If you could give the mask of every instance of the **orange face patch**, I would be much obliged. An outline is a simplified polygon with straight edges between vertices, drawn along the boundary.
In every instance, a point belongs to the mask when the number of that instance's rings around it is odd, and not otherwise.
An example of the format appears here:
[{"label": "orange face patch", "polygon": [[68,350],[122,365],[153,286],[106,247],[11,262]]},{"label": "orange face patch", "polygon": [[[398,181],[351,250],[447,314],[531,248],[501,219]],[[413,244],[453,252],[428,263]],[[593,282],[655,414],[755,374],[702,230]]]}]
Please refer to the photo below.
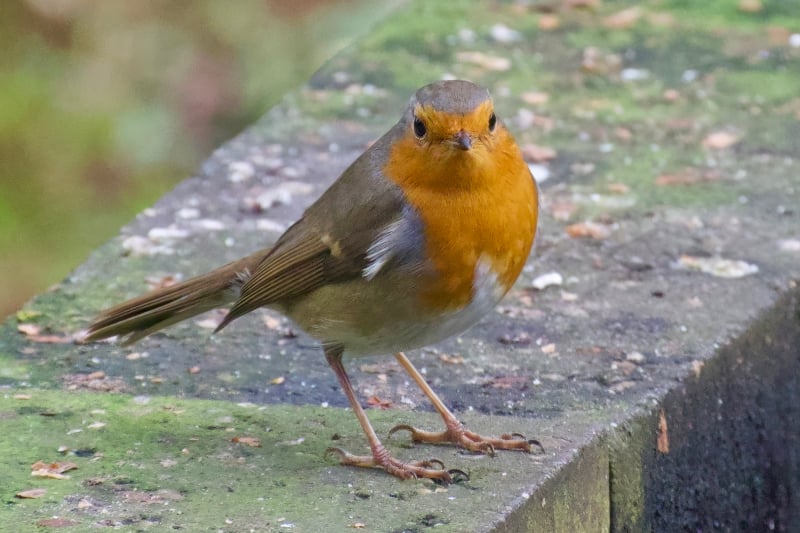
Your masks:
[{"label": "orange face patch", "polygon": [[[535,184],[517,146],[509,132],[498,124],[494,132],[489,132],[488,123],[493,110],[489,100],[468,115],[451,115],[429,108],[421,108],[417,110],[427,129],[426,136],[420,140],[410,128],[405,136],[393,145],[383,171],[385,176],[398,184],[423,221],[426,253],[438,274],[422,286],[422,303],[432,311],[457,310],[469,304],[473,296],[473,285],[476,266],[482,257],[488,259],[505,293],[518,276],[527,258],[535,236],[538,211],[538,198]],[[473,137],[472,149],[460,150],[449,142],[453,135],[463,129]]]}]

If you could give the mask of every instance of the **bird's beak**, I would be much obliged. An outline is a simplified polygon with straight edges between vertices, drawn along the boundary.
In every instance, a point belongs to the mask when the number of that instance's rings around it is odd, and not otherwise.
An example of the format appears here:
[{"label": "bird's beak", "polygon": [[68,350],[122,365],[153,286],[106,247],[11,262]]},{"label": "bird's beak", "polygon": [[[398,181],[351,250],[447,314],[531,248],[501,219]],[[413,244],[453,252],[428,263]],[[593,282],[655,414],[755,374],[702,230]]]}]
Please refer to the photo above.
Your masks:
[{"label": "bird's beak", "polygon": [[470,150],[472,146],[472,139],[470,135],[462,129],[454,135],[453,142],[455,143],[456,147],[464,151]]}]

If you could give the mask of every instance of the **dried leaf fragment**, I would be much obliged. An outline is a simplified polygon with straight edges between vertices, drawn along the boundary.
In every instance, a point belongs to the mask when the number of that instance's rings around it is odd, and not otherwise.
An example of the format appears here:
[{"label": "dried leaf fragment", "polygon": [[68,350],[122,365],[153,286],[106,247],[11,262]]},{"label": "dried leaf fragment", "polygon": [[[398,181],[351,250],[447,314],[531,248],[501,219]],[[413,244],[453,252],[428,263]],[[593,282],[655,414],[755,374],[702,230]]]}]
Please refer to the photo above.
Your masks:
[{"label": "dried leaf fragment", "polygon": [[456,59],[461,62],[468,63],[481,67],[487,70],[498,71],[506,71],[510,69],[512,64],[511,59],[505,57],[495,56],[476,51],[464,51],[456,54]]},{"label": "dried leaf fragment", "polygon": [[463,364],[464,360],[463,356],[459,354],[455,354],[451,355],[447,354],[441,354],[440,359],[443,363],[456,365],[457,364]]},{"label": "dried leaf fragment", "polygon": [[606,225],[588,221],[568,225],[565,230],[568,235],[573,238],[587,238],[597,240],[607,239],[611,234],[611,229]]},{"label": "dried leaf fragment", "polygon": [[367,404],[373,407],[384,409],[388,409],[393,406],[393,402],[390,400],[383,399],[377,396],[378,395],[374,395],[367,399]]},{"label": "dried leaf fragment", "polygon": [[551,215],[555,219],[559,221],[567,221],[575,214],[578,208],[574,202],[568,199],[556,199],[558,200],[544,202],[544,207]]},{"label": "dried leaf fragment", "polygon": [[616,194],[626,194],[630,192],[630,187],[624,183],[618,182],[607,183],[607,188],[609,192]]},{"label": "dried leaf fragment", "polygon": [[716,131],[718,132],[713,132],[706,136],[703,141],[703,146],[710,149],[723,149],[728,148],[740,142],[741,138],[739,135],[725,131]]},{"label": "dried leaf fragment", "polygon": [[629,128],[623,127],[618,127],[614,129],[614,136],[618,139],[622,141],[630,141],[633,137],[633,132]]},{"label": "dried leaf fragment", "polygon": [[38,461],[31,466],[31,475],[37,477],[42,477],[56,479],[65,479],[70,477],[63,473],[78,468],[77,464],[69,462],[62,462],[46,463],[42,461]]},{"label": "dried leaf fragment", "polygon": [[203,329],[210,330],[215,330],[219,325],[220,321],[215,318],[205,318],[207,319],[200,320],[196,322],[197,326]]},{"label": "dried leaf fragment", "polygon": [[544,92],[532,91],[520,93],[520,97],[522,101],[529,105],[537,106],[545,104],[549,102],[549,94]]},{"label": "dried leaf fragment", "polygon": [[695,378],[699,378],[702,372],[704,365],[704,361],[700,360],[693,360],[691,363],[691,368],[692,372],[695,377]]},{"label": "dried leaf fragment", "polygon": [[252,447],[261,447],[261,443],[260,439],[253,437],[232,437],[231,442],[239,444],[243,444]]},{"label": "dried leaf fragment", "polygon": [[43,496],[47,493],[47,489],[41,488],[34,489],[30,489],[21,491],[15,494],[15,497],[22,499],[35,499],[39,498]]},{"label": "dried leaf fragment", "polygon": [[396,363],[392,361],[393,362],[377,363],[370,363],[364,364],[359,366],[359,370],[366,373],[375,374],[387,374],[394,373],[398,371],[400,367]]},{"label": "dried leaf fragment", "polygon": [[263,317],[263,322],[266,327],[271,330],[276,331],[281,330],[281,320],[277,317],[266,313]]},{"label": "dried leaf fragment", "polygon": [[53,335],[41,334],[41,327],[38,325],[30,323],[22,323],[17,326],[17,331],[23,334],[31,341],[40,343],[59,344],[70,343],[74,340],[71,336]]},{"label": "dried leaf fragment", "polygon": [[179,274],[169,274],[161,276],[147,276],[145,279],[149,290],[155,290],[169,287],[176,284],[182,280],[182,276]]},{"label": "dried leaf fragment", "polygon": [[668,426],[664,410],[662,408],[659,413],[657,440],[657,450],[661,453],[665,454],[669,453],[669,445]]},{"label": "dried leaf fragment", "polygon": [[700,257],[684,255],[678,259],[677,266],[683,268],[694,270],[717,277],[733,279],[747,276],[759,272],[758,266],[741,260],[735,260],[718,257]]},{"label": "dried leaf fragment", "polygon": [[644,13],[641,7],[635,6],[617,12],[603,19],[603,26],[610,29],[626,29],[632,27],[637,22],[638,22]]},{"label": "dried leaf fragment", "polygon": [[560,294],[561,296],[562,301],[569,302],[573,302],[578,300],[578,294],[567,291],[562,290]]},{"label": "dried leaf fragment", "polygon": [[792,37],[792,33],[789,28],[782,26],[768,26],[766,29],[768,41],[769,45],[774,47],[777,46],[781,46],[790,41]]},{"label": "dried leaf fragment", "polygon": [[677,102],[681,96],[679,92],[675,89],[670,88],[665,90],[662,94],[662,97],[666,102],[671,103]]},{"label": "dried leaf fragment", "polygon": [[551,355],[556,353],[556,347],[555,343],[549,343],[547,344],[542,346],[541,349],[542,353],[546,354]]},{"label": "dried leaf fragment", "polygon": [[546,13],[540,15],[538,21],[538,29],[545,31],[550,31],[558,29],[561,25],[561,20],[558,15]]},{"label": "dried leaf fragment", "polygon": [[77,508],[83,510],[88,509],[94,507],[94,504],[89,500],[85,498],[79,501],[77,505]]},{"label": "dried leaf fragment", "polygon": [[557,157],[557,152],[553,147],[542,146],[530,143],[522,145],[521,149],[524,159],[529,162],[539,163],[549,161]]},{"label": "dried leaf fragment", "polygon": [[657,177],[655,181],[657,186],[693,185],[702,182],[710,182],[719,180],[720,176],[719,172],[712,170],[701,171],[700,169],[692,168],[686,168],[674,174],[664,174]]},{"label": "dried leaf fragment", "polygon": [[38,325],[30,323],[22,323],[17,326],[17,331],[24,334],[27,336],[38,335],[41,329]]},{"label": "dried leaf fragment", "polygon": [[740,0],[738,7],[739,11],[746,13],[757,13],[763,10],[763,5],[761,0]]}]

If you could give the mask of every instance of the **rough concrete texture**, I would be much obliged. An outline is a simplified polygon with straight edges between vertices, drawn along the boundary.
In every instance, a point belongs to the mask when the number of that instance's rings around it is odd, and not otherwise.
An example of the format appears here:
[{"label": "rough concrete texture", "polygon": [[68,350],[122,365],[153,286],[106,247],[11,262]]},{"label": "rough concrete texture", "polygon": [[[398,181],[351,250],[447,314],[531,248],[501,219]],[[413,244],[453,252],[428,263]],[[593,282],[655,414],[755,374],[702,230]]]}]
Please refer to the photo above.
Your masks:
[{"label": "rough concrete texture", "polygon": [[[800,226],[798,215],[800,112],[800,48],[795,46],[800,17],[796,2],[765,2],[755,11],[724,3],[677,2],[608,2],[586,10],[571,2],[550,13],[526,2],[414,2],[397,12],[239,137],[219,149],[196,175],[147,210],[61,284],[37,298],[0,328],[0,413],[3,472],[1,522],[32,530],[55,514],[86,529],[107,526],[236,531],[333,530],[440,531],[792,531],[798,529],[800,364]],[[492,89],[499,113],[516,135],[543,186],[542,226],[535,252],[516,288],[492,315],[460,337],[410,355],[437,390],[478,432],[522,431],[544,443],[545,455],[499,454],[495,459],[468,457],[448,448],[406,447],[400,434],[387,442],[402,457],[440,457],[448,467],[470,471],[471,481],[444,490],[426,482],[400,482],[378,472],[344,469],[322,455],[331,442],[357,452],[365,449],[362,435],[316,345],[273,312],[253,313],[214,337],[209,332],[221,315],[203,316],[125,349],[109,344],[82,346],[63,343],[101,308],[141,292],[164,277],[196,274],[270,243],[367,145],[394,122],[414,88],[448,74],[471,79]],[[381,436],[400,420],[436,427],[421,395],[388,357],[348,363],[364,403],[388,407],[370,411]],[[35,460],[76,462],[70,480],[44,480],[47,497],[16,499],[15,493],[41,484],[28,473]],[[547,272],[558,272],[562,283],[535,290]],[[261,448],[230,442],[240,436],[260,438]]]}]

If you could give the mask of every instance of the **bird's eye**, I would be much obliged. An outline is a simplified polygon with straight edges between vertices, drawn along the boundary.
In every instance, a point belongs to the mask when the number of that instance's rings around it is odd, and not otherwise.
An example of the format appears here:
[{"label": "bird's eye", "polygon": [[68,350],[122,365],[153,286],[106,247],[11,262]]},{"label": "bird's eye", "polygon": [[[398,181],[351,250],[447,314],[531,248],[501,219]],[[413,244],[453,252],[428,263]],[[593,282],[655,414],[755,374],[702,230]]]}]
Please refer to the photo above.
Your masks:
[{"label": "bird's eye", "polygon": [[420,119],[415,117],[414,120],[413,127],[415,135],[420,139],[424,137],[427,131],[425,124]]},{"label": "bird's eye", "polygon": [[497,118],[494,112],[490,115],[489,119],[488,124],[489,131],[492,132],[494,131],[497,123]]}]

